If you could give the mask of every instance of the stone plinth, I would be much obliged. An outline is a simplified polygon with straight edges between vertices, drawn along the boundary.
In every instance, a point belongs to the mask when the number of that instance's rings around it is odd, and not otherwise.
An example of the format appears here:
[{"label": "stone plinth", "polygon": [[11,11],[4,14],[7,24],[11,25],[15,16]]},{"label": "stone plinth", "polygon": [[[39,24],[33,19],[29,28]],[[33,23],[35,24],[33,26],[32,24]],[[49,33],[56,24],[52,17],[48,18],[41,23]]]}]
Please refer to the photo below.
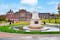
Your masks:
[{"label": "stone plinth", "polygon": [[42,28],[41,21],[39,17],[37,12],[33,12],[32,15],[32,20],[31,18],[29,28],[32,29],[41,29]]},{"label": "stone plinth", "polygon": [[31,26],[28,28],[33,29],[41,29],[43,27],[41,26]]}]

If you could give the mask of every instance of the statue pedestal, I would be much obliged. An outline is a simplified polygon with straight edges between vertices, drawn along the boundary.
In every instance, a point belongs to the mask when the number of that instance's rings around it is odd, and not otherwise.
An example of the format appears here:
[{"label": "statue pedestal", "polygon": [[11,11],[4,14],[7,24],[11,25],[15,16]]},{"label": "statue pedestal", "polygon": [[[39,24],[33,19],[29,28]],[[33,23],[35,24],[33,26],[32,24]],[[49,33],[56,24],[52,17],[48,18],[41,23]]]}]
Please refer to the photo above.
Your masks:
[{"label": "statue pedestal", "polygon": [[30,21],[30,23],[29,28],[32,29],[41,29],[42,28],[41,21],[38,19],[34,19]]},{"label": "statue pedestal", "polygon": [[35,10],[32,14],[32,20],[31,18],[29,28],[32,29],[41,29],[42,28],[41,21],[37,12]]},{"label": "statue pedestal", "polygon": [[28,27],[31,29],[41,29],[43,27],[41,26],[32,26],[32,25]]}]

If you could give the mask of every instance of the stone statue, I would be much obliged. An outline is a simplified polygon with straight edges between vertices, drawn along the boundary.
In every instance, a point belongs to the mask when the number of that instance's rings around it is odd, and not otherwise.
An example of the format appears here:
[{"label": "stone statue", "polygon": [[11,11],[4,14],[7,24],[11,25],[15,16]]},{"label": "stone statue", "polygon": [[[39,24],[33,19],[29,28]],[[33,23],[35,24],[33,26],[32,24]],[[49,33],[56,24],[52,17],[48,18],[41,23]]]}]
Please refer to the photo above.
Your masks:
[{"label": "stone statue", "polygon": [[32,13],[32,19],[30,21],[30,26],[28,26],[32,29],[40,29],[42,27],[40,17],[39,19],[38,12],[34,11]]}]

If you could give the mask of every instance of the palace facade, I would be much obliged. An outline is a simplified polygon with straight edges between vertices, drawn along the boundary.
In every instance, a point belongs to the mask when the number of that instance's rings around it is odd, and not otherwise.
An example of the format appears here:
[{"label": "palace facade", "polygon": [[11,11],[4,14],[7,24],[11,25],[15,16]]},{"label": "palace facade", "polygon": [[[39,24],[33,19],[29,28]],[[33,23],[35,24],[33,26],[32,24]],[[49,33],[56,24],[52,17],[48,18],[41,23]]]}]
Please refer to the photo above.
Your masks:
[{"label": "palace facade", "polygon": [[[23,9],[19,10],[19,11],[14,13],[12,10],[8,11],[6,15],[6,20],[17,21],[29,21],[32,17],[32,13],[27,11]],[[50,13],[38,13],[40,18],[41,19],[45,19],[50,17]]]}]

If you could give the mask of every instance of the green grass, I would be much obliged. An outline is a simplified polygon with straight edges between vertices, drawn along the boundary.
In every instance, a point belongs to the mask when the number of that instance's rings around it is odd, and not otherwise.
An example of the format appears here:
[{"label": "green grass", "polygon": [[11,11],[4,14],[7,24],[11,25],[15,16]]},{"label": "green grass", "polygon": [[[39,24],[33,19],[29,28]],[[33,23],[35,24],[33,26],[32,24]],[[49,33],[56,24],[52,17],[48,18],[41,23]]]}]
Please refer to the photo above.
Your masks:
[{"label": "green grass", "polygon": [[55,19],[57,20],[53,19],[42,19],[42,22],[46,21],[44,22],[49,23],[50,20],[50,23],[55,23],[55,22],[59,24],[60,24],[60,19]]},{"label": "green grass", "polygon": [[[41,20],[43,24],[44,20],[46,23],[49,23],[50,20],[50,23],[56,23],[60,24],[60,19],[55,19],[57,20],[53,19],[43,19]],[[11,25],[14,26],[17,25],[15,26],[20,25],[29,25],[31,23],[28,21],[19,21],[21,22],[17,22]],[[0,23],[6,23],[6,21],[0,21]]]},{"label": "green grass", "polygon": [[36,31],[26,32],[23,30],[18,30],[20,31],[14,30],[8,28],[12,26],[0,26],[0,31],[3,32],[13,33],[24,34],[60,34],[60,32],[46,32]]},{"label": "green grass", "polygon": [[[50,20],[50,23],[55,23],[56,20],[56,23],[60,24],[60,19],[55,19],[57,20],[53,19],[43,19],[41,20],[43,24],[44,20],[46,23],[49,23]],[[25,25],[29,25],[31,23],[28,21],[22,21],[18,22],[11,24],[13,26]]]}]

